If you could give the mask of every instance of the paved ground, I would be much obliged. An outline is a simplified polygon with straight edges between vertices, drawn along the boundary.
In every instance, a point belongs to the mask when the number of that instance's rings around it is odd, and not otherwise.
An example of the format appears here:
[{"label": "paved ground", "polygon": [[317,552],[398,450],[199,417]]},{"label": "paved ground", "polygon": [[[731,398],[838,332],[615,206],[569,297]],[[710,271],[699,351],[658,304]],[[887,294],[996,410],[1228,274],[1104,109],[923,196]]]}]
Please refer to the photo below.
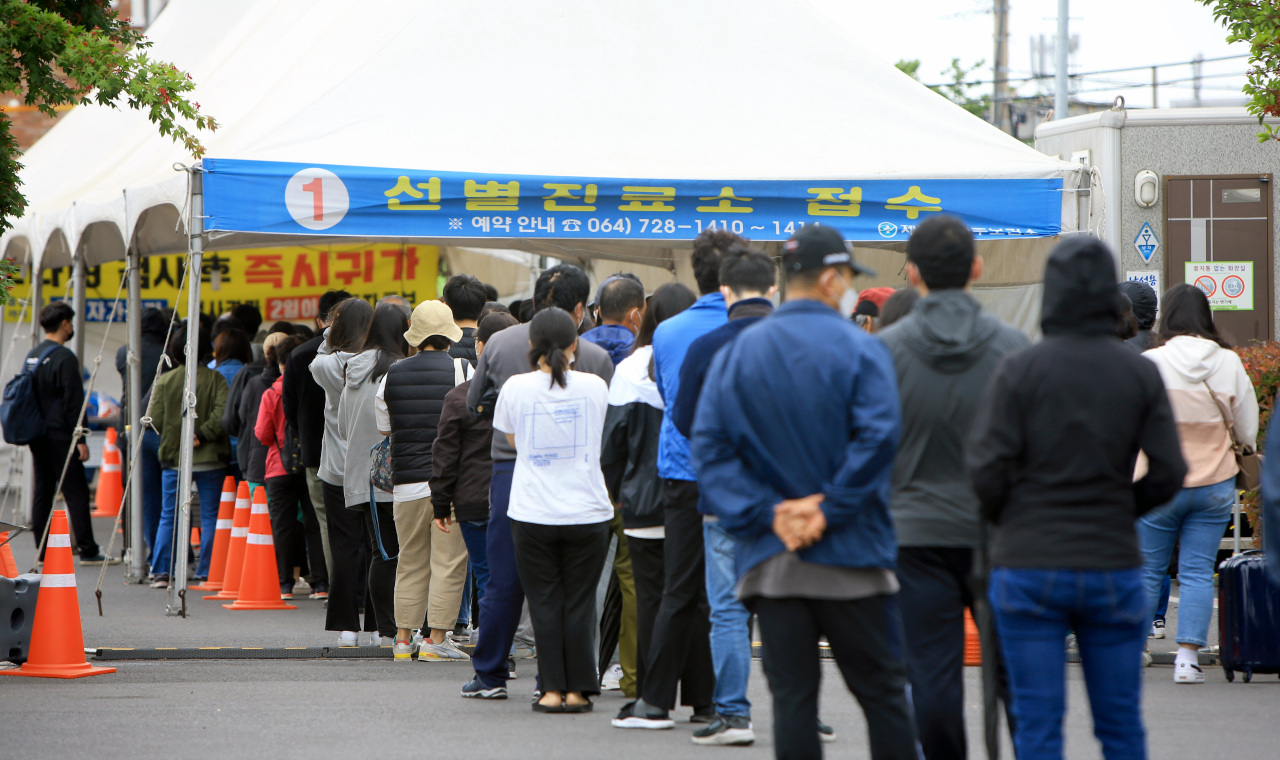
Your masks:
[{"label": "paved ground", "polygon": [[[512,684],[512,698],[504,703],[475,703],[456,696],[470,669],[463,665],[357,660],[113,661],[118,673],[73,681],[0,678],[1,725],[0,760],[68,755],[216,758],[231,756],[290,758],[422,757],[435,751],[458,757],[704,757],[713,750],[692,746],[687,723],[667,732],[624,732],[610,727],[608,719],[623,703],[617,692],[599,698],[595,715],[546,717],[529,711],[533,663],[521,661],[521,678]],[[189,619],[164,617],[165,592],[121,585],[122,568],[110,567],[104,593],[105,617],[98,618],[92,592],[98,569],[86,567],[77,574],[87,646],[332,646],[334,636],[324,631],[321,603],[298,599],[296,611],[239,613],[193,598]],[[1280,678],[1260,677],[1252,684],[1227,684],[1215,667],[1202,687],[1174,686],[1170,667],[1152,667],[1145,672],[1144,708],[1152,758],[1272,757],[1280,734],[1274,722],[1280,711]],[[832,756],[866,758],[864,718],[831,665],[824,665],[823,717],[839,731],[840,741],[829,748]],[[1098,758],[1079,668],[1069,667],[1068,758]],[[772,756],[769,697],[757,663],[751,689],[759,742],[734,756],[762,758]],[[967,671],[970,733],[981,730],[978,672]],[[15,552],[21,568],[29,565],[32,549],[25,535]],[[106,524],[99,520],[99,539],[106,535]],[[1174,649],[1169,639],[1155,649]]]}]

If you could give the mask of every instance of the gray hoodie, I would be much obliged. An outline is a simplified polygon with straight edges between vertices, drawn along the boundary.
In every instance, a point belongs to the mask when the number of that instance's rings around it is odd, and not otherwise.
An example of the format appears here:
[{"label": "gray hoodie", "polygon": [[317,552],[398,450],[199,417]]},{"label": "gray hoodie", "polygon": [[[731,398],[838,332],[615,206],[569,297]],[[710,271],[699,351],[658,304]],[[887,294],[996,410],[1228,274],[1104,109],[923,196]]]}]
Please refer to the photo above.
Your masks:
[{"label": "gray hoodie", "polygon": [[331,485],[342,485],[344,478],[344,464],[347,448],[345,439],[339,435],[338,416],[340,400],[345,383],[346,364],[354,354],[346,352],[333,352],[328,343],[326,335],[317,350],[317,355],[310,366],[313,377],[325,393],[324,420],[324,432],[322,440],[321,460],[317,475],[320,480]]},{"label": "gray hoodie", "polygon": [[978,541],[978,501],[972,490],[965,462],[965,445],[976,410],[999,359],[1028,345],[1025,335],[982,312],[980,304],[968,293],[960,290],[934,291],[917,303],[909,315],[878,334],[894,356],[903,413],[903,430],[893,472],[892,510],[900,546],[935,547],[975,547]]},{"label": "gray hoodie", "polygon": [[372,448],[385,438],[377,430],[375,411],[376,395],[379,382],[371,378],[376,361],[376,349],[370,349],[354,355],[347,361],[345,383],[338,409],[338,434],[346,443],[343,476],[343,485],[347,508],[366,508],[373,494],[378,502],[392,503],[394,497],[391,493],[371,488]]}]

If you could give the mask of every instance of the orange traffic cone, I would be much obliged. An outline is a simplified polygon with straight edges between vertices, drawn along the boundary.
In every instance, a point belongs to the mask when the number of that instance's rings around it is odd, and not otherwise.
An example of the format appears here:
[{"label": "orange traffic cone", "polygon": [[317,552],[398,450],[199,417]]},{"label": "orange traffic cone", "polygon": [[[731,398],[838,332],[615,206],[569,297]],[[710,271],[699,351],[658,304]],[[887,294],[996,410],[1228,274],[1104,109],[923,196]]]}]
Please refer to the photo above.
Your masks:
[{"label": "orange traffic cone", "polygon": [[237,599],[242,577],[246,544],[250,522],[251,512],[248,483],[241,481],[235,503],[234,514],[228,544],[221,590],[216,594],[204,596],[203,599],[220,600],[233,600]]},{"label": "orange traffic cone", "polygon": [[52,513],[40,590],[37,600],[28,661],[18,669],[0,670],[0,675],[12,675],[57,678],[72,678],[116,672],[115,668],[90,665],[85,659],[84,647],[67,516],[60,508]]},{"label": "orange traffic cone", "polygon": [[242,480],[237,493],[234,477],[228,475],[224,481],[214,539],[208,580],[204,584],[191,587],[196,590],[220,591],[224,585],[223,581],[227,563],[227,558],[234,514],[237,502],[242,499],[248,506],[248,484]]},{"label": "orange traffic cone", "polygon": [[0,532],[0,576],[12,578],[16,578],[19,574],[15,558],[8,543],[9,532]]},{"label": "orange traffic cone", "polygon": [[287,604],[281,598],[278,567],[274,547],[265,489],[257,489],[253,498],[249,534],[246,540],[244,564],[237,601],[222,606],[232,610],[269,610],[296,609],[296,606]]},{"label": "orange traffic cone", "polygon": [[96,510],[91,513],[91,517],[116,517],[120,509],[123,493],[123,489],[120,454],[116,446],[104,449],[102,465],[98,477],[98,483],[95,499]]},{"label": "orange traffic cone", "polygon": [[964,666],[982,666],[982,656],[979,632],[970,610],[965,609],[965,639]]}]

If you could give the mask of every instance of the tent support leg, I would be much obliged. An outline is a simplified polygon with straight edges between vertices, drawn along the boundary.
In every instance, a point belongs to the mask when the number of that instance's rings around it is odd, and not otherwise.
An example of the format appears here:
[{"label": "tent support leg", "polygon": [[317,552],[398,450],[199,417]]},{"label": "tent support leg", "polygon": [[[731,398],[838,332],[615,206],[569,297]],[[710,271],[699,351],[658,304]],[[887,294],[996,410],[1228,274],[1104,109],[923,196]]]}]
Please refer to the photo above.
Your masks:
[{"label": "tent support leg", "polygon": [[144,490],[133,481],[143,471],[139,461],[142,440],[145,434],[141,422],[143,411],[141,407],[141,330],[140,253],[135,246],[131,246],[128,252],[127,351],[128,394],[127,403],[129,412],[128,431],[129,461],[131,465],[128,498],[129,534],[127,582],[143,584],[148,577],[146,542],[144,528]]},{"label": "tent support leg", "polygon": [[74,333],[72,349],[79,361],[83,372],[85,361],[84,351],[85,339],[85,325],[87,320],[86,307],[86,269],[82,249],[80,254],[74,258],[72,269],[72,304],[74,311],[73,323]]},{"label": "tent support leg", "polygon": [[[198,365],[201,358],[199,354],[200,276],[202,265],[203,239],[203,202],[201,169],[190,168],[189,218],[187,227],[189,244],[188,278],[187,341],[185,356],[185,376],[180,454],[179,458],[178,507],[175,515],[176,533],[173,549],[173,571],[169,588],[167,616],[186,615],[185,596],[188,581],[186,555],[189,549],[193,472],[192,463],[196,425],[196,394]],[[201,541],[210,540],[202,535]]]}]

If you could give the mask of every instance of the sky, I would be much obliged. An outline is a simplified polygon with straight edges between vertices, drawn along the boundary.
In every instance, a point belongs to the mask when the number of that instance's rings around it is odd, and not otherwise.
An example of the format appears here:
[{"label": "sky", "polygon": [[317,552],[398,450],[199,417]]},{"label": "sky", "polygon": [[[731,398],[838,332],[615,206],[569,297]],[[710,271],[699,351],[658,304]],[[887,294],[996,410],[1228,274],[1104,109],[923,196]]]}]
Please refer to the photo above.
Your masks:
[{"label": "sky", "polygon": [[[1249,54],[1245,43],[1226,44],[1226,29],[1214,20],[1211,9],[1193,0],[1070,0],[1070,33],[1080,38],[1070,71],[1084,73],[1128,67],[1188,62],[1201,53],[1206,59]],[[891,62],[903,59],[921,59],[920,77],[927,85],[949,81],[942,73],[956,57],[967,67],[983,59],[986,63],[969,78],[989,81],[992,77],[994,19],[991,12],[993,0],[905,0],[891,4],[866,0],[806,0],[881,57]],[[1058,0],[1009,0],[1009,77],[1013,79],[1032,75],[1031,40],[1043,34],[1050,41],[1056,34]],[[1150,68],[1142,71],[1102,74],[1081,80],[1079,100],[1110,103],[1116,95],[1124,95],[1128,107],[1151,107]],[[1201,101],[1241,100],[1247,57],[1203,63]],[[1193,98],[1191,65],[1160,68],[1159,107]],[[1020,84],[1018,95],[1036,95],[1036,83]],[[1047,53],[1047,73],[1053,74],[1053,54]],[[1045,81],[1043,92],[1052,92],[1052,79]],[[989,92],[990,84],[972,90]]]}]

